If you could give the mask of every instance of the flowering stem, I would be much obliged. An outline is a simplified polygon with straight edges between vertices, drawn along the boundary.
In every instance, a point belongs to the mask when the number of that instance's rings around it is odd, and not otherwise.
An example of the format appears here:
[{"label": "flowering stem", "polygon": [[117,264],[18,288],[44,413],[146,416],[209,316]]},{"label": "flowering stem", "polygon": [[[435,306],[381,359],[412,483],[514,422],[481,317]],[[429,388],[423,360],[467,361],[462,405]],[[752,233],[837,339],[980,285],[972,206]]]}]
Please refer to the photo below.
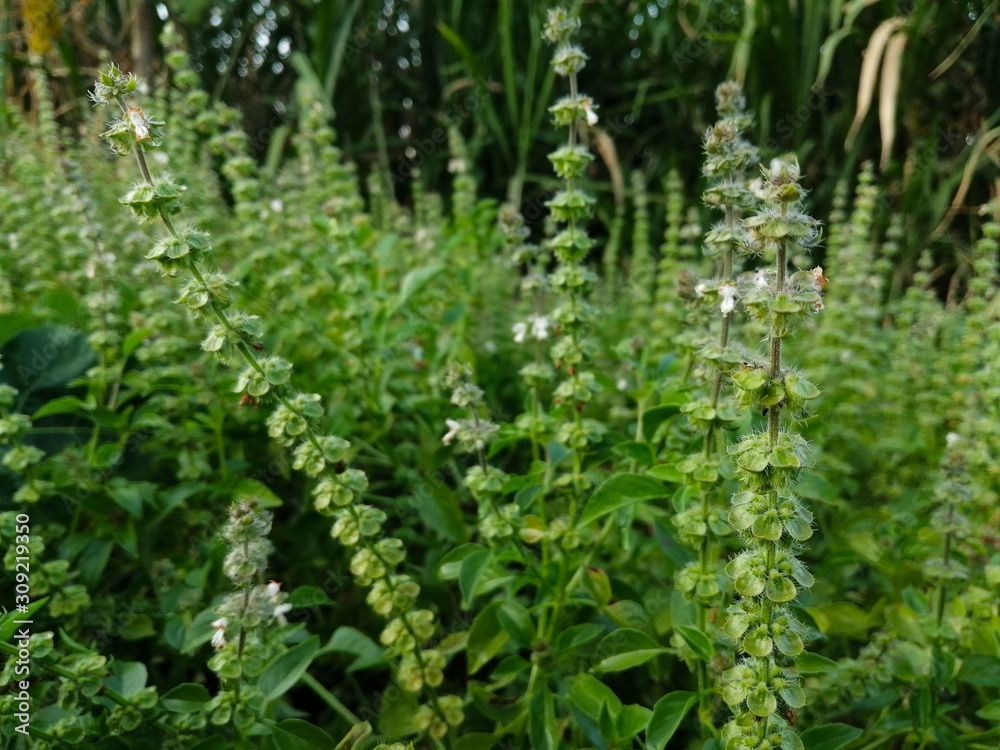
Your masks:
[{"label": "flowering stem", "polygon": [[[383,580],[390,595],[395,596],[398,589],[392,579],[393,566],[381,553],[370,537],[362,535],[359,541],[374,559],[378,561],[387,572]],[[441,707],[435,688],[424,684],[432,710],[448,727],[448,733],[443,739],[446,748],[451,749],[454,730],[448,722],[444,711]],[[400,619],[413,641],[413,653],[415,662],[422,671],[427,667],[421,651],[421,640],[404,612]],[[264,369],[255,353],[245,341],[240,339],[235,347],[247,365],[259,374],[264,375]],[[214,317],[228,332],[239,333],[231,320],[214,296],[209,296],[208,305]],[[143,144],[137,139],[133,149],[143,179],[148,186],[154,186],[154,182],[144,155]],[[315,429],[307,421],[301,437],[323,456],[323,448]],[[305,418],[300,409],[279,391],[271,390],[272,394],[278,402],[292,413]],[[192,258],[188,268],[191,275],[204,289],[208,287],[197,259]],[[180,236],[170,216],[161,209],[159,215],[168,233],[176,239]],[[352,503],[345,507],[354,522],[360,526],[361,516]],[[120,95],[114,97],[125,115],[129,111]],[[241,648],[244,634],[241,629]]]}]

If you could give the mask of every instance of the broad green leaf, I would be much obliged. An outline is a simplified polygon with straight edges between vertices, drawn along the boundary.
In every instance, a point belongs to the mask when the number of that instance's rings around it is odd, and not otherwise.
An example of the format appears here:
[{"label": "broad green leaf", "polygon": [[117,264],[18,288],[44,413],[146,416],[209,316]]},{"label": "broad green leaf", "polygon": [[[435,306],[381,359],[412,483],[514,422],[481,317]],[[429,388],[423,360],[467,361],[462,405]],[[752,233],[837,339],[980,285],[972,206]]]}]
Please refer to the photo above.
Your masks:
[{"label": "broad green leaf", "polygon": [[126,337],[122,344],[122,353],[123,359],[127,359],[152,332],[152,329],[147,328],[134,331]]},{"label": "broad green leaf", "polygon": [[796,667],[800,673],[807,674],[822,673],[834,669],[838,666],[837,662],[826,657],[812,652],[802,652],[796,659]]},{"label": "broad green leaf", "polygon": [[319,636],[314,635],[271,660],[260,677],[259,686],[265,701],[274,701],[294,686],[305,672],[319,649]]},{"label": "broad green leaf", "polygon": [[645,730],[652,715],[652,711],[647,707],[635,704],[625,705],[619,713],[616,722],[616,734],[619,738],[626,739],[633,736]]},{"label": "broad green leaf", "polygon": [[583,623],[565,629],[557,636],[555,650],[559,653],[582,647],[600,637],[607,630],[604,626],[594,623]]},{"label": "broad green leaf", "polygon": [[485,572],[493,562],[493,551],[486,549],[481,549],[473,552],[463,559],[459,579],[459,586],[462,596],[462,607],[469,610],[475,597],[477,588]]},{"label": "broad green leaf", "polygon": [[527,609],[517,601],[504,601],[497,611],[498,621],[505,632],[522,648],[530,648],[535,638],[535,626]]},{"label": "broad green leaf", "polygon": [[415,269],[406,274],[401,283],[398,297],[395,302],[392,311],[394,313],[406,305],[413,296],[446,268],[444,264],[437,263]]},{"label": "broad green leaf", "polygon": [[84,412],[88,410],[88,406],[84,402],[77,398],[72,396],[65,396],[51,400],[45,404],[32,415],[32,420],[38,420],[44,417],[62,414],[67,414]]},{"label": "broad green leaf", "polygon": [[199,711],[211,700],[211,696],[204,685],[193,683],[184,683],[171,689],[161,696],[158,704],[170,711],[182,713]]},{"label": "broad green leaf", "polygon": [[711,641],[707,635],[693,626],[688,626],[682,625],[677,627],[678,632],[699,659],[708,662],[714,657],[714,647]]},{"label": "broad green leaf", "polygon": [[234,501],[246,500],[253,503],[255,507],[265,509],[269,508],[280,507],[283,503],[282,499],[263,483],[251,478],[243,478],[233,491],[232,496]]},{"label": "broad green leaf", "polygon": [[454,742],[454,750],[491,750],[500,738],[496,735],[479,732],[472,732],[474,733],[465,734]]},{"label": "broad green leaf", "polygon": [[595,721],[599,721],[602,706],[607,705],[612,717],[616,717],[622,706],[621,702],[612,690],[598,679],[589,674],[582,673],[569,678],[569,694],[574,704],[585,714]]},{"label": "broad green leaf", "polygon": [[981,718],[990,721],[1000,721],[1000,699],[987,704],[978,710],[976,711],[976,715]]},{"label": "broad green leaf", "polygon": [[658,429],[666,420],[670,419],[680,413],[680,405],[687,402],[687,398],[681,394],[673,394],[677,397],[678,403],[674,404],[665,404],[653,407],[645,411],[642,418],[643,430],[643,435],[648,439],[653,437]]},{"label": "broad green leaf", "polygon": [[351,654],[356,657],[348,667],[346,671],[350,673],[371,667],[385,662],[384,650],[367,635],[359,630],[348,626],[341,626],[335,631],[326,645],[321,649],[320,653],[330,652]]},{"label": "broad green leaf", "polygon": [[490,661],[509,640],[510,636],[501,627],[497,614],[502,602],[490,602],[476,617],[470,629],[467,647],[468,655],[468,673],[472,675]]},{"label": "broad green leaf", "polygon": [[465,558],[477,551],[481,551],[486,549],[483,545],[472,543],[468,543],[459,546],[452,550],[442,557],[437,567],[437,575],[442,580],[454,580],[459,578]]},{"label": "broad green leaf", "polygon": [[809,607],[805,609],[813,619],[822,633],[830,635],[844,635],[860,639],[865,639],[867,632],[874,626],[868,613],[859,607],[847,602],[833,602],[817,607]]},{"label": "broad green leaf", "polygon": [[592,495],[577,524],[579,528],[583,528],[595,520],[626,506],[647,500],[665,497],[670,494],[662,484],[653,478],[638,474],[623,473],[613,476],[604,482]]},{"label": "broad green leaf", "polygon": [[652,448],[646,443],[635,441],[625,441],[616,445],[612,448],[612,452],[622,457],[634,460],[638,463],[646,466],[651,465],[654,461],[654,456]]},{"label": "broad green leaf", "polygon": [[655,704],[646,729],[646,739],[645,750],[664,750],[690,709],[694,706],[698,699],[698,693],[686,691],[674,691],[660,698]]},{"label": "broad green leaf", "polygon": [[652,649],[635,650],[607,657],[594,667],[594,671],[601,673],[620,672],[641,665],[665,653],[671,653],[672,649],[659,647]]},{"label": "broad green leaf", "polygon": [[848,745],[862,735],[863,729],[840,723],[835,723],[809,728],[802,733],[801,738],[805,750],[838,750]]},{"label": "broad green leaf", "polygon": [[288,601],[294,608],[302,608],[329,605],[334,603],[323,590],[317,587],[308,585],[298,587],[290,593]]},{"label": "broad green leaf", "polygon": [[272,736],[276,746],[284,750],[327,750],[333,746],[334,740],[325,732],[311,723],[300,719],[292,718],[280,722],[274,727]]},{"label": "broad green leaf", "polygon": [[554,707],[554,698],[552,694],[547,688],[543,688],[533,696],[529,709],[529,734],[532,750],[557,750],[559,742],[559,733],[555,718]]},{"label": "broad green leaf", "polygon": [[964,658],[956,679],[968,684],[989,687],[1000,687],[1000,659],[995,656],[983,654],[973,654]]},{"label": "broad green leaf", "polygon": [[104,683],[107,687],[120,693],[127,698],[131,697],[147,685],[148,673],[145,664],[141,662],[129,662],[114,660],[110,666],[112,674],[104,679]]},{"label": "broad green leaf", "polygon": [[684,475],[679,472],[673,464],[660,464],[646,469],[645,473],[661,481],[676,484],[680,484],[684,482]]}]

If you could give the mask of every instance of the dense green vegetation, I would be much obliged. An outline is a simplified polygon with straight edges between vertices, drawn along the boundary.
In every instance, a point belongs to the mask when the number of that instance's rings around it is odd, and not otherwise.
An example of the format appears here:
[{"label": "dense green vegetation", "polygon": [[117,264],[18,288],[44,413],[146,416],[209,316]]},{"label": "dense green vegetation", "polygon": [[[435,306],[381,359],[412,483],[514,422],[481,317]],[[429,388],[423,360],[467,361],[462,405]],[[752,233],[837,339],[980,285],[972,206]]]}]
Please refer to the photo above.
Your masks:
[{"label": "dense green vegetation", "polygon": [[[909,3],[591,3],[389,4],[327,0],[313,7],[171,4],[149,18],[128,4],[79,7],[88,24],[73,29],[56,3],[25,2],[1,41],[5,89],[0,160],[0,638],[0,748],[315,748],[835,750],[993,749],[1000,737],[1000,516],[997,509],[1000,203],[996,198],[995,4]],[[222,55],[241,36],[257,47],[260,63]],[[97,45],[120,54],[85,87]],[[109,32],[131,18],[128,52]]]}]

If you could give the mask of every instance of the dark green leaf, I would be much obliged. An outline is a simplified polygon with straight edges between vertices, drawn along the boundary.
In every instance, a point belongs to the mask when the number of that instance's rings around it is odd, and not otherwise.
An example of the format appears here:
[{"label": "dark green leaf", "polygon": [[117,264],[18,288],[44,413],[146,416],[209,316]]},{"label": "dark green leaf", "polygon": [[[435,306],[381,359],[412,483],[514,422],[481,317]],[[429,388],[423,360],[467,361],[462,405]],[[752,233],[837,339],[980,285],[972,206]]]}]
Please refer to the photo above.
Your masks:
[{"label": "dark green leaf", "polygon": [[522,648],[530,648],[535,638],[535,627],[527,608],[515,601],[502,602],[497,612],[498,621],[505,632]]},{"label": "dark green leaf", "polygon": [[579,520],[578,527],[583,528],[595,520],[626,506],[647,500],[664,497],[669,494],[664,486],[656,480],[644,475],[624,473],[613,476],[604,482],[592,495]]},{"label": "dark green leaf", "polygon": [[304,720],[292,718],[279,722],[273,729],[273,736],[276,746],[284,750],[311,750],[318,749],[327,750],[333,746],[334,740],[324,731]]},{"label": "dark green leaf", "polygon": [[509,635],[502,629],[497,614],[502,602],[491,602],[477,615],[469,632],[469,637],[467,646],[468,656],[468,671],[470,675],[475,673],[494,657],[509,639]]},{"label": "dark green leaf", "polygon": [[810,728],[804,731],[801,736],[805,750],[838,750],[848,745],[862,735],[862,729],[841,723],[834,723]]},{"label": "dark green leaf", "polygon": [[289,596],[288,603],[297,608],[302,608],[329,605],[334,604],[329,597],[323,590],[313,586],[306,585],[296,588]]},{"label": "dark green leaf", "polygon": [[645,750],[664,750],[680,725],[685,716],[698,700],[698,693],[686,691],[674,691],[660,698],[655,704],[646,729],[646,741]]},{"label": "dark green leaf", "polygon": [[297,683],[306,670],[319,649],[319,636],[313,635],[311,637],[272,659],[261,676],[259,686],[265,701],[272,701],[280,697]]},{"label": "dark green leaf", "polygon": [[204,685],[193,683],[185,683],[177,686],[164,693],[160,699],[159,704],[170,711],[183,713],[199,711],[211,700],[211,696]]},{"label": "dark green leaf", "polygon": [[615,454],[625,458],[635,460],[638,464],[648,466],[654,462],[654,456],[652,448],[646,443],[634,441],[625,441],[614,446],[612,450]]},{"label": "dark green leaf", "polygon": [[696,655],[700,659],[707,662],[711,660],[715,653],[713,644],[707,635],[695,627],[682,625],[677,627],[678,632]]}]

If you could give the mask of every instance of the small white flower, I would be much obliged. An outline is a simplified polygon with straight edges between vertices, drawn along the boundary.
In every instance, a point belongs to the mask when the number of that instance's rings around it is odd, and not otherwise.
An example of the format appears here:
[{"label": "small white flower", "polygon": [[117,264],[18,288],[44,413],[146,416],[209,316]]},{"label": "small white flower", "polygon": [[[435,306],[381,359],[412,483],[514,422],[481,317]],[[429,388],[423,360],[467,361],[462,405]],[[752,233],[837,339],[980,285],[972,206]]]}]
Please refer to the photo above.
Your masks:
[{"label": "small white flower", "polygon": [[544,340],[548,338],[548,331],[551,326],[551,321],[547,316],[531,315],[528,320],[531,325],[532,334],[536,340]]},{"label": "small white flower", "polygon": [[278,621],[279,625],[287,625],[287,620],[284,614],[292,609],[292,605],[287,603],[286,603],[275,606],[273,615]]},{"label": "small white flower", "polygon": [[271,200],[269,205],[271,210],[274,212],[279,212],[283,211],[283,202],[280,198],[276,198]]},{"label": "small white flower", "polygon": [[758,270],[754,273],[753,281],[755,288],[763,290],[768,286],[768,278],[766,272],[763,270]]},{"label": "small white flower", "polygon": [[517,322],[512,327],[512,331],[514,335],[514,339],[515,343],[523,343],[526,339],[528,328],[528,323],[524,322]]},{"label": "small white flower", "polygon": [[282,583],[272,580],[267,584],[266,591],[268,598],[273,600],[277,595],[280,591]]},{"label": "small white flower", "polygon": [[695,292],[698,297],[704,297],[709,288],[708,284],[704,282],[699,282],[695,287]]},{"label": "small white flower", "polygon": [[169,157],[167,153],[163,151],[154,151],[151,156],[154,161],[161,165],[167,165],[169,162]]},{"label": "small white flower", "polygon": [[449,430],[443,437],[442,440],[443,444],[450,445],[452,441],[456,436],[461,426],[460,422],[450,419],[446,419],[446,424]]},{"label": "small white flower", "polygon": [[217,650],[220,650],[225,647],[226,643],[225,631],[228,625],[228,619],[223,617],[211,623],[211,627],[215,629],[215,633],[212,635],[211,642],[212,646]]},{"label": "small white flower", "polygon": [[628,382],[626,378],[621,378],[616,382],[616,386],[618,390],[623,392],[628,388]]},{"label": "small white flower", "polygon": [[719,286],[719,292],[721,297],[720,310],[724,316],[728,315],[734,311],[737,297],[737,289],[735,285],[730,283],[724,283]]},{"label": "small white flower", "polygon": [[946,436],[946,445],[950,448],[955,446],[959,442],[960,438],[959,434],[954,432],[949,432]]},{"label": "small white flower", "polygon": [[598,115],[596,114],[592,99],[588,98],[584,100],[584,107],[587,123],[590,126],[596,125],[598,121]]},{"label": "small white flower", "polygon": [[87,279],[94,279],[96,275],[96,267],[94,263],[87,263],[85,266],[85,275]]},{"label": "small white flower", "polygon": [[149,129],[148,131],[149,122],[143,113],[142,108],[128,108],[127,113],[128,120],[136,134],[136,140],[149,140]]}]

